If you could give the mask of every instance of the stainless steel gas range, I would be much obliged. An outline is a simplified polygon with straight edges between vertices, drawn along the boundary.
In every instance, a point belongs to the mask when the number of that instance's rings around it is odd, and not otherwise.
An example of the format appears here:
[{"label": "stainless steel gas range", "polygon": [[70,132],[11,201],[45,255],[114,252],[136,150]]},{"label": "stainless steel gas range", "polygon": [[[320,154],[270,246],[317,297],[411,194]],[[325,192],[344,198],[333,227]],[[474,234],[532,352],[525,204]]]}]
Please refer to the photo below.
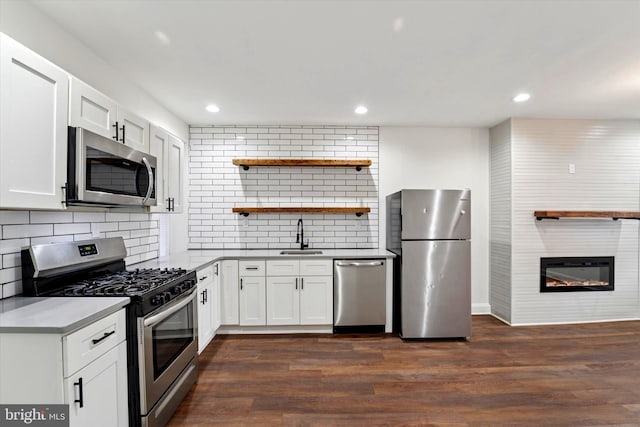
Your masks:
[{"label": "stainless steel gas range", "polygon": [[25,296],[77,297],[126,296],[132,300],[127,309],[127,338],[129,405],[129,426],[157,427],[165,425],[197,379],[197,328],[196,277],[195,272],[181,269],[144,269],[126,270],[124,261],[126,250],[122,237],[74,242],[36,245],[22,251],[23,292]]}]

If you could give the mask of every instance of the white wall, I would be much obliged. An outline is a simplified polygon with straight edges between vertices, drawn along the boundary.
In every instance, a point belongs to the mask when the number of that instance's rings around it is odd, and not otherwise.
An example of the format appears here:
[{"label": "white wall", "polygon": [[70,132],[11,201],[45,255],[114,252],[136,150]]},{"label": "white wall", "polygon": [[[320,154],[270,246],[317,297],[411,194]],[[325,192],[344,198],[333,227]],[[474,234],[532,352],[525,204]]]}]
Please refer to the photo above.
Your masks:
[{"label": "white wall", "polygon": [[[638,318],[640,285],[638,261],[640,254],[639,225],[637,220],[584,219],[536,220],[533,215],[534,210],[579,210],[640,211],[640,120],[577,120],[511,119],[512,194],[511,323],[515,325],[583,322]],[[543,293],[539,291],[540,257],[615,256],[614,292],[573,292]],[[575,165],[575,173],[569,173],[569,164]]]},{"label": "white wall", "polygon": [[111,65],[105,62],[80,41],[71,35],[55,22],[27,1],[0,1],[0,30],[45,58],[99,90],[134,112],[180,137],[184,141],[188,141],[188,128],[186,123],[157,102],[147,93],[130,81]]},{"label": "white wall", "polygon": [[380,164],[380,248],[386,247],[385,238],[385,196],[401,189],[436,188],[447,189],[470,188],[472,193],[472,293],[473,313],[489,313],[489,162],[489,133],[487,129],[471,128],[384,127],[380,127],[380,148],[379,152]]}]

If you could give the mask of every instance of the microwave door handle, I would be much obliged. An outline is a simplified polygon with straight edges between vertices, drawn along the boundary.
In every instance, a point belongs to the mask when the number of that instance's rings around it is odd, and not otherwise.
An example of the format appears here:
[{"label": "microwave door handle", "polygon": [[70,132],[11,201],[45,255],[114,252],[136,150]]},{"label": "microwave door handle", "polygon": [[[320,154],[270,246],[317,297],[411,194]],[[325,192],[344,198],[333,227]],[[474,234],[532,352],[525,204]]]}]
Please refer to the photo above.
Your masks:
[{"label": "microwave door handle", "polygon": [[153,188],[153,171],[149,163],[145,157],[144,158],[143,156],[142,161],[147,169],[149,180],[149,182],[147,192],[142,202],[142,205],[145,206],[151,196],[151,195]]}]

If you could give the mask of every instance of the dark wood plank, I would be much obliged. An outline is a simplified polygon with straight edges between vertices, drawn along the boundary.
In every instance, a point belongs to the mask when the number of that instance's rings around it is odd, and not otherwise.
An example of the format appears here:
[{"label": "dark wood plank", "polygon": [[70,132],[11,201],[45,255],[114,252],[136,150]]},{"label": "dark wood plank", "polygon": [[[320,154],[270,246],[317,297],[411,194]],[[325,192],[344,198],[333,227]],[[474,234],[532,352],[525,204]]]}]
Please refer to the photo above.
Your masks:
[{"label": "dark wood plank", "polygon": [[534,211],[534,216],[539,219],[549,218],[553,219],[562,218],[600,218],[623,219],[640,219],[640,212],[636,211],[559,211],[541,210],[539,211]]},{"label": "dark wood plank", "polygon": [[280,167],[357,167],[359,168],[372,166],[372,161],[367,159],[245,159],[236,158],[232,160],[233,165],[250,167],[253,166]]},{"label": "dark wood plank", "polygon": [[231,209],[233,213],[247,214],[256,213],[309,213],[332,214],[363,214],[371,212],[369,207],[235,207]]},{"label": "dark wood plank", "polygon": [[404,342],[392,335],[297,335],[217,336],[200,357],[199,382],[191,391],[170,422],[169,426],[250,425],[344,426],[418,425],[449,426],[571,426],[640,425],[640,321],[527,327],[510,327],[489,316],[473,316],[473,337],[468,341],[449,340]]}]

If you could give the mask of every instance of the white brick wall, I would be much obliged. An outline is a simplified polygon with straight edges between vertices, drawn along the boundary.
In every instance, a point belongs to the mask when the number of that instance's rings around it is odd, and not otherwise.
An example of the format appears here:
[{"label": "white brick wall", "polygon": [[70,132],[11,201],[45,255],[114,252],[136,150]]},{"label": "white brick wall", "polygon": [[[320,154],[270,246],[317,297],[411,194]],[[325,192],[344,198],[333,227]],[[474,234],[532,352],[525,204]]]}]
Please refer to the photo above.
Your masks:
[{"label": "white brick wall", "polygon": [[96,238],[123,236],[128,255],[125,260],[128,265],[158,257],[159,235],[159,214],[110,213],[100,212],[61,212],[39,211],[0,211],[0,298],[7,298],[22,292],[20,252],[21,248],[31,245],[58,242],[74,241]]},{"label": "white brick wall", "polygon": [[[289,248],[295,246],[296,224],[299,217],[303,217],[305,237],[313,248],[378,248],[378,127],[336,126],[226,126],[191,126],[190,131],[189,174],[189,247],[234,249],[255,248]],[[232,164],[232,158],[371,159],[373,165],[358,172],[355,168],[289,167],[253,167],[246,171]],[[359,218],[354,215],[326,214],[253,214],[246,218],[230,212],[233,207],[257,207],[303,206],[326,207],[369,206],[372,212]]]}]

